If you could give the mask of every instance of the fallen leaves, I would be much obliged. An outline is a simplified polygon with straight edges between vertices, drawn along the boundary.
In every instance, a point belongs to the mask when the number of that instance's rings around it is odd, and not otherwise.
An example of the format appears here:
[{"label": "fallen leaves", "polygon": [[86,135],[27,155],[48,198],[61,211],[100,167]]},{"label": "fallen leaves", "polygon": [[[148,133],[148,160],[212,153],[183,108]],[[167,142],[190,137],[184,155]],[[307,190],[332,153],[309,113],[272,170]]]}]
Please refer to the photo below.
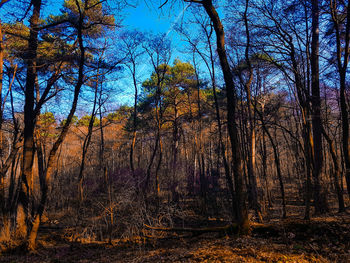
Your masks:
[{"label": "fallen leaves", "polygon": [[[160,239],[140,242],[140,237],[128,240],[120,240],[108,245],[102,242],[92,242],[88,243],[78,242],[71,242],[63,234],[74,233],[73,229],[66,229],[54,228],[56,233],[49,233],[50,227],[40,234],[41,244],[40,253],[33,255],[3,255],[0,262],[124,262],[148,262],[152,263],[165,262],[273,262],[305,263],[310,262],[346,262],[350,257],[350,217],[345,221],[343,217],[341,220],[326,220],[318,219],[310,221],[296,220],[287,220],[269,225],[257,224],[252,225],[258,231],[253,231],[251,236],[235,237],[237,236],[219,235],[215,233],[206,233],[201,236],[185,238],[175,238],[169,235],[169,240],[165,236]],[[60,233],[62,238],[57,238]]]}]

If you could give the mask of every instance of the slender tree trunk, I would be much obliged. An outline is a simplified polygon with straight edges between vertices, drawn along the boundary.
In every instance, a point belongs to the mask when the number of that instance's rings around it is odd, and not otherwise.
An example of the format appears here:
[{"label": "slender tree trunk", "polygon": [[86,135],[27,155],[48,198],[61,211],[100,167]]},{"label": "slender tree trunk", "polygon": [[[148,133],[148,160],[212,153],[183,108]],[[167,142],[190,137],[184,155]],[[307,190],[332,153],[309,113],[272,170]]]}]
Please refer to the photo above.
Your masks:
[{"label": "slender tree trunk", "polygon": [[[147,168],[146,175],[146,179],[144,189],[144,191],[148,188],[150,180],[151,175],[151,171],[154,160],[156,156],[157,151],[158,151],[160,135],[160,132],[157,125],[157,132],[155,138],[155,143],[152,152],[150,160]],[[157,183],[157,178],[156,181]]]},{"label": "slender tree trunk", "polygon": [[297,95],[300,107],[303,128],[302,133],[304,144],[304,153],[306,165],[305,191],[305,218],[306,220],[310,219],[310,209],[311,201],[312,185],[311,176],[314,157],[313,146],[313,137],[311,131],[312,127],[310,121],[310,108],[307,101],[308,101],[309,93],[306,89],[302,82],[302,78],[300,74],[294,46],[291,40],[290,43],[291,51],[290,53],[295,81],[295,86],[297,91]]},{"label": "slender tree trunk", "polygon": [[[232,214],[232,218],[237,218],[236,211],[236,200],[234,186],[228,161],[226,155],[226,148],[224,142],[223,135],[223,131],[220,110],[219,104],[217,96],[216,85],[216,74],[215,67],[214,54],[211,41],[212,32],[214,31],[212,25],[209,32],[204,26],[203,28],[205,31],[209,51],[210,65],[207,61],[205,57],[201,51],[196,48],[196,50],[202,58],[206,65],[210,74],[213,93],[216,118],[218,128],[219,140],[219,147],[224,166],[226,182],[231,196]],[[198,98],[198,104],[199,104],[199,85],[198,74],[197,76]],[[200,112],[200,105],[197,105],[199,109],[199,119],[201,115]],[[202,149],[201,146],[202,136],[200,136],[200,149]],[[201,118],[200,121],[200,128],[201,126]],[[199,151],[202,152],[202,150]]]},{"label": "slender tree trunk", "polygon": [[[197,114],[198,124],[197,135],[194,141],[194,151],[195,149],[194,156],[195,168],[194,177],[195,179],[196,173],[197,162],[198,164],[198,168],[200,183],[200,193],[202,198],[202,202],[201,207],[204,214],[207,210],[207,201],[208,183],[207,178],[205,174],[205,170],[204,149],[203,143],[202,120],[202,112],[201,108],[200,89],[200,82],[195,60],[195,52],[198,52],[203,59],[202,53],[195,47],[193,53],[193,61],[195,68],[196,83],[197,93],[197,98],[198,116]],[[210,40],[207,38],[210,51],[211,49]],[[208,67],[209,66],[206,60],[205,63]],[[191,106],[190,99],[189,99],[189,103]],[[210,67],[209,69],[210,73],[211,73]],[[192,109],[191,111],[191,117],[192,115]],[[210,56],[212,55],[210,52]]]},{"label": "slender tree trunk", "polygon": [[[157,97],[156,108],[156,118],[157,132],[155,140],[155,144],[152,153],[150,161],[148,165],[147,171],[146,174],[146,180],[144,188],[144,194],[148,187],[151,179],[151,171],[154,160],[156,156],[157,151],[159,150],[159,157],[156,169],[155,178],[155,192],[157,196],[158,199],[159,197],[159,181],[158,174],[162,160],[162,153],[161,132],[161,117],[159,104],[160,96]],[[157,93],[160,92],[160,88],[156,88],[158,89]]]},{"label": "slender tree trunk", "polygon": [[159,185],[159,180],[158,176],[162,160],[163,150],[161,138],[162,118],[162,103],[161,92],[162,94],[161,85],[164,79],[167,68],[166,66],[160,70],[159,65],[159,53],[157,53],[157,59],[155,62],[152,55],[148,49],[145,51],[150,55],[153,66],[157,76],[156,92],[155,96],[156,96],[155,102],[156,112],[155,112],[157,132],[155,140],[155,144],[152,153],[150,161],[147,168],[146,174],[146,178],[144,186],[143,193],[145,196],[145,192],[148,188],[151,177],[151,171],[153,163],[157,153],[159,147],[159,157],[155,173],[155,192],[159,201],[160,188]]},{"label": "slender tree trunk", "polygon": [[347,189],[349,197],[350,197],[350,152],[349,147],[350,143],[349,130],[349,122],[348,115],[349,117],[347,106],[346,99],[345,101],[346,94],[345,73],[341,74],[340,96],[341,115],[342,123],[342,145],[344,158],[345,168],[345,177],[347,184]]},{"label": "slender tree trunk", "polygon": [[[130,149],[129,159],[131,172],[134,179],[135,180],[135,176],[134,159],[134,152],[136,143],[137,131],[137,108],[138,94],[138,90],[136,78],[136,68],[135,63],[133,60],[132,67],[132,74],[134,89],[134,101],[133,120],[133,128],[132,139]],[[137,192],[138,190],[138,185],[136,188]],[[136,182],[137,184],[139,183],[135,181],[135,184]]]},{"label": "slender tree trunk", "polygon": [[336,151],[334,147],[334,143],[333,142],[324,129],[322,129],[322,131],[323,135],[327,142],[329,146],[329,149],[333,163],[333,170],[334,168],[333,175],[334,183],[337,195],[338,201],[338,212],[340,213],[345,211],[345,207],[344,203],[343,192],[339,184],[340,172],[340,171],[336,154]]},{"label": "slender tree trunk", "polygon": [[306,110],[302,113],[303,115],[303,126],[304,148],[305,154],[306,170],[306,174],[305,195],[305,214],[304,218],[307,220],[311,219],[310,218],[311,194],[312,196],[312,183],[311,179],[312,167],[313,154],[312,149],[312,140],[311,129],[309,121],[306,118],[307,114],[307,110]]},{"label": "slender tree trunk", "polygon": [[266,141],[265,130],[263,130],[262,137],[261,148],[262,154],[262,177],[264,178],[265,182],[266,191],[266,195],[268,203],[268,207],[273,207],[273,206],[270,189],[269,186],[269,181],[267,175],[267,156]]},{"label": "slender tree trunk", "polygon": [[[10,98],[11,110],[13,122],[13,134],[12,145],[9,150],[7,158],[4,160],[1,159],[5,156],[0,156],[1,165],[0,170],[0,209],[4,218],[3,220],[4,224],[6,223],[8,227],[4,233],[7,233],[5,238],[9,238],[10,230],[10,224],[9,217],[12,212],[12,202],[7,202],[7,200],[12,200],[13,196],[13,190],[15,187],[15,181],[12,176],[12,171],[11,166],[13,167],[18,153],[21,136],[19,136],[19,129],[14,113],[12,86],[16,74],[17,64],[14,68],[13,76],[8,89],[10,94]],[[10,183],[8,186],[5,185],[5,178],[8,173],[9,168],[11,171],[10,176],[11,176]],[[1,118],[5,106],[6,97],[1,101],[0,106],[1,107],[0,118]],[[2,125],[2,120],[0,120],[0,136],[2,136]],[[6,187],[9,188],[8,197],[6,201]],[[9,79],[11,79],[11,73],[8,74]],[[1,26],[1,20],[0,22],[0,28]],[[0,148],[3,146],[1,144]]]},{"label": "slender tree trunk", "polygon": [[104,130],[104,126],[102,120],[103,120],[102,109],[103,104],[102,99],[103,83],[104,77],[103,75],[101,81],[100,85],[100,89],[98,102],[99,116],[100,120],[99,124],[100,136],[100,144],[99,161],[99,165],[100,169],[103,173],[103,180],[105,180],[106,189],[109,193],[110,184],[109,181],[107,168],[105,160],[105,147]]},{"label": "slender tree trunk", "polygon": [[243,177],[242,164],[243,166],[241,155],[240,143],[237,126],[235,121],[236,107],[236,101],[235,88],[231,71],[227,58],[225,46],[225,36],[223,26],[211,0],[205,0],[201,2],[213,24],[217,39],[217,50],[226,86],[227,106],[228,128],[232,151],[233,168],[236,196],[236,218],[242,232],[248,231],[249,225],[248,213],[247,212],[243,190]]},{"label": "slender tree trunk", "polygon": [[[229,188],[230,193],[232,200],[231,202],[232,206],[232,216],[237,218],[236,201],[236,196],[234,188],[234,184],[232,179],[230,170],[228,162],[226,156],[226,152],[225,145],[223,141],[222,126],[220,112],[219,106],[216,89],[215,79],[215,75],[213,73],[212,82],[212,87],[214,99],[215,108],[216,112],[216,119],[218,127],[219,137],[219,145],[223,162],[224,166],[225,174],[226,181]],[[214,68],[214,63],[212,63],[212,67]]]},{"label": "slender tree trunk", "polygon": [[279,155],[278,148],[270,132],[266,126],[262,113],[257,110],[256,111],[260,118],[261,124],[262,122],[262,127],[264,131],[267,135],[269,139],[273,149],[275,165],[276,166],[276,170],[279,182],[280,189],[282,201],[282,218],[286,218],[287,216],[286,210],[285,191],[282,175],[280,161]]},{"label": "slender tree trunk", "polygon": [[100,144],[99,161],[99,165],[101,170],[104,170],[105,164],[104,156],[105,150],[105,149],[104,128],[102,120],[103,117],[102,112],[102,108],[103,104],[102,100],[103,82],[103,75],[102,78],[100,85],[100,89],[98,103],[99,116],[100,120],[99,124],[100,136]]},{"label": "slender tree trunk", "polygon": [[162,161],[163,155],[163,146],[160,134],[160,126],[159,128],[159,136],[158,140],[159,144],[159,156],[157,165],[155,173],[155,187],[156,197],[158,201],[158,205],[159,204],[160,196],[160,186],[159,173]]},{"label": "slender tree trunk", "polygon": [[[331,15],[335,30],[336,42],[336,46],[337,54],[336,52],[338,71],[340,79],[340,105],[342,125],[342,147],[344,159],[345,167],[345,175],[347,186],[348,194],[350,198],[350,152],[349,148],[350,144],[349,129],[349,116],[346,98],[347,97],[346,90],[346,81],[347,69],[349,61],[350,45],[350,3],[348,0],[347,9],[345,30],[344,34],[340,30],[338,9],[336,0],[330,0]],[[342,34],[345,36],[344,47],[342,47],[342,39],[341,41]]]},{"label": "slender tree trunk", "polygon": [[252,201],[252,204],[256,214],[257,219],[262,222],[261,208],[259,202],[258,203],[257,186],[256,176],[255,169],[255,156],[256,152],[255,145],[255,125],[253,116],[254,114],[254,108],[252,104],[251,86],[253,79],[253,69],[250,60],[249,56],[250,42],[250,34],[249,30],[247,14],[248,12],[249,0],[246,0],[244,15],[245,30],[246,34],[246,40],[245,57],[248,67],[249,75],[248,79],[245,83],[245,88],[247,95],[247,106],[250,129],[247,131],[248,137],[248,164],[247,166],[249,182]]},{"label": "slender tree trunk", "polygon": [[85,161],[88,150],[90,144],[93,131],[94,122],[95,122],[96,113],[97,96],[98,92],[99,80],[98,81],[99,75],[99,69],[97,72],[97,77],[95,85],[95,90],[93,106],[92,112],[90,118],[88,127],[88,131],[83,143],[81,163],[78,178],[78,187],[79,199],[80,203],[82,203],[84,199],[84,186],[83,188],[84,177]]},{"label": "slender tree trunk", "polygon": [[0,161],[3,156],[3,151],[2,147],[3,143],[2,144],[3,136],[2,130],[3,118],[3,106],[2,108],[3,102],[2,96],[3,82],[3,67],[4,49],[3,40],[2,27],[2,23],[0,19]]},{"label": "slender tree trunk", "polygon": [[22,135],[19,136],[19,128],[17,120],[16,120],[14,107],[13,94],[11,87],[10,88],[10,95],[11,111],[14,130],[13,138],[12,153],[11,152],[7,160],[11,160],[11,164],[6,165],[7,161],[2,167],[3,171],[2,170],[1,174],[3,177],[6,171],[11,167],[10,181],[9,190],[8,194],[6,211],[9,215],[14,214],[15,205],[14,203],[15,197],[15,193],[14,195],[17,168],[21,158],[21,155],[17,154],[19,148],[20,142],[20,138],[17,137],[22,137]]},{"label": "slender tree trunk", "polygon": [[177,103],[176,94],[174,94],[174,99],[173,103],[174,109],[174,113],[173,132],[173,142],[172,149],[173,156],[172,169],[173,169],[172,174],[172,185],[173,183],[172,190],[172,198],[174,202],[178,202],[178,194],[176,189],[177,187],[177,168],[178,148],[179,138],[178,115]]},{"label": "slender tree trunk", "polygon": [[273,147],[275,164],[276,168],[277,175],[279,183],[282,201],[282,218],[284,218],[284,220],[287,216],[286,208],[285,191],[283,179],[282,175],[280,159],[279,155],[279,151],[277,141],[277,139],[276,128],[274,133],[275,141],[273,141],[273,139],[270,133],[268,133],[268,136],[272,146]]}]

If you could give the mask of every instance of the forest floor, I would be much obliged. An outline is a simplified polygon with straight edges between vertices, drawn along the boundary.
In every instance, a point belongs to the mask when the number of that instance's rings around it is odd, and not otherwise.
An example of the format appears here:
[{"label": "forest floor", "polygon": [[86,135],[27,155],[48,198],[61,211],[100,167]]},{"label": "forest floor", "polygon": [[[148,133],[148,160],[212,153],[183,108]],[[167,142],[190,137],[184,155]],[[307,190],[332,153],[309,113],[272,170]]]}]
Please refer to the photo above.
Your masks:
[{"label": "forest floor", "polygon": [[251,235],[240,237],[223,233],[206,233],[196,236],[179,237],[174,234],[168,233],[161,238],[137,238],[133,240],[113,240],[111,244],[104,242],[73,242],[67,239],[65,230],[61,228],[51,228],[44,225],[39,234],[37,251],[27,254],[21,254],[20,251],[0,254],[0,262],[28,262],[32,263],[41,262],[150,262],[154,263],[159,262],[350,262],[350,214],[337,214],[324,217],[314,218],[308,221],[293,219],[280,220],[266,224],[253,224]]}]

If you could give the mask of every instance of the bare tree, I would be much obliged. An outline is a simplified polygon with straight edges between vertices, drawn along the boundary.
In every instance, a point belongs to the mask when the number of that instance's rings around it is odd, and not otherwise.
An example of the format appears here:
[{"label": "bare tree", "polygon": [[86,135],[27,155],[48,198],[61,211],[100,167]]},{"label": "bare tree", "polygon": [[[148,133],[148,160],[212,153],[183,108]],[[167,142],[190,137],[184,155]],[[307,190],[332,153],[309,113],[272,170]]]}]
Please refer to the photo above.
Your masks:
[{"label": "bare tree", "polygon": [[141,49],[143,42],[143,34],[139,32],[135,31],[133,32],[127,32],[122,35],[122,39],[123,45],[122,52],[126,54],[125,60],[125,64],[131,75],[134,89],[134,105],[132,117],[133,122],[132,127],[132,138],[131,142],[129,158],[131,172],[135,180],[135,173],[134,154],[137,137],[137,114],[138,94],[138,90],[139,82],[137,78],[137,67],[140,57],[145,53]]},{"label": "bare tree", "polygon": [[[339,81],[340,89],[340,105],[342,124],[342,147],[344,156],[345,170],[345,176],[347,184],[347,188],[350,189],[350,153],[349,146],[350,142],[349,131],[349,127],[348,108],[346,98],[346,78],[349,60],[350,48],[350,5],[349,0],[346,6],[344,2],[344,10],[346,10],[345,17],[340,15],[342,8],[340,8],[342,4],[335,0],[330,0],[329,3],[331,16],[334,28],[336,41],[336,56],[337,68],[340,79]],[[348,191],[349,197],[350,195],[350,191]],[[345,19],[342,20],[342,16]]]},{"label": "bare tree", "polygon": [[236,219],[240,228],[240,231],[245,232],[248,230],[249,223],[243,189],[243,164],[237,125],[235,120],[237,99],[236,101],[236,92],[232,74],[226,53],[225,42],[225,34],[223,26],[219,16],[213,4],[212,0],[184,0],[185,2],[189,2],[199,4],[204,8],[212,23],[216,34],[217,49],[218,55],[226,86],[227,108],[228,131],[230,139],[231,145],[233,168],[236,196]]},{"label": "bare tree", "polygon": [[157,130],[155,138],[155,144],[151,156],[147,169],[145,187],[147,190],[150,179],[152,166],[157,153],[159,150],[159,155],[158,162],[156,166],[155,177],[155,189],[157,197],[159,198],[160,187],[159,186],[159,179],[158,175],[162,159],[163,152],[162,147],[161,131],[163,122],[162,116],[163,112],[162,93],[162,84],[164,80],[168,67],[169,61],[171,56],[170,49],[170,44],[164,35],[161,35],[151,38],[148,44],[144,46],[145,50],[149,57],[154,71],[155,77],[155,83],[150,84],[152,85],[155,84],[155,107],[156,109],[155,114],[156,124]]},{"label": "bare tree", "polygon": [[314,190],[314,197],[315,213],[318,214],[325,213],[328,209],[326,200],[325,192],[321,190],[322,186],[320,182],[320,178],[322,170],[323,162],[322,137],[322,130],[321,107],[320,91],[319,78],[319,0],[312,0],[312,27],[311,58],[310,56],[311,64],[311,87],[312,95],[311,93],[312,115],[313,147],[313,168]]}]

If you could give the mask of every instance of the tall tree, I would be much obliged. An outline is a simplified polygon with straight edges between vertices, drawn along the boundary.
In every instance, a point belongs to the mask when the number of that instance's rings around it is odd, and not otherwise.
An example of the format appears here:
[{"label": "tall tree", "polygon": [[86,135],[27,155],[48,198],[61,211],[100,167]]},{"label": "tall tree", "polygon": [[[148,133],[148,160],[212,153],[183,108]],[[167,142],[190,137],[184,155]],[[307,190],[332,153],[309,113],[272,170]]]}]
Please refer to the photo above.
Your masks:
[{"label": "tall tree", "polygon": [[[340,93],[339,91],[340,99],[340,105],[342,125],[342,147],[344,156],[345,170],[345,176],[347,184],[347,189],[350,189],[350,152],[349,147],[350,147],[349,124],[349,112],[347,104],[346,81],[347,72],[349,60],[350,46],[350,1],[345,2],[334,0],[330,0],[329,2],[331,17],[333,24],[334,28],[334,32],[336,40],[336,60],[339,77]],[[350,191],[348,191],[349,197],[350,195]]]},{"label": "tall tree", "polygon": [[235,84],[234,85],[233,77],[226,52],[225,43],[225,34],[222,22],[213,4],[212,0],[183,0],[186,2],[190,2],[200,4],[205,10],[213,25],[216,35],[217,50],[226,87],[227,107],[228,132],[230,137],[233,169],[236,195],[236,219],[240,228],[240,231],[245,232],[249,229],[249,224],[248,215],[245,202],[243,187],[243,165],[240,144],[240,139],[238,134],[238,130],[235,118],[237,104]]},{"label": "tall tree", "polygon": [[[177,30],[185,37],[187,41],[192,47],[195,53],[199,53],[198,54],[204,63],[210,76],[211,87],[213,94],[215,111],[218,133],[219,146],[221,155],[223,162],[225,173],[225,177],[230,193],[232,209],[232,217],[235,217],[236,209],[236,205],[234,200],[236,200],[233,181],[229,163],[226,154],[226,146],[224,142],[224,135],[223,122],[221,114],[217,91],[217,77],[215,63],[216,65],[215,51],[215,47],[213,37],[214,30],[209,18],[202,19],[196,16],[197,10],[194,10],[193,14],[195,17],[194,23],[199,24],[201,30],[201,34],[194,39],[204,39],[205,46],[202,48],[199,42],[192,40],[193,35],[185,31],[185,29]],[[201,144],[203,143],[200,140],[200,152],[203,152]],[[199,110],[200,112],[200,108],[198,105]],[[201,115],[198,117],[201,118]],[[198,162],[200,163],[200,159]]]},{"label": "tall tree", "polygon": [[3,102],[2,94],[3,88],[3,72],[4,54],[3,33],[2,24],[1,20],[0,19],[0,158],[2,158],[3,152],[2,145],[4,144],[2,143],[3,137],[2,131],[3,117],[3,106],[2,108]]},{"label": "tall tree", "polygon": [[[24,143],[20,187],[18,199],[17,214],[17,231],[19,235],[23,237],[22,242],[25,247],[30,250],[35,248],[36,239],[37,233],[45,207],[49,188],[49,180],[55,168],[55,160],[57,152],[65,137],[75,112],[80,91],[84,83],[84,67],[86,58],[85,56],[84,37],[91,35],[97,37],[100,29],[104,26],[113,26],[113,17],[104,14],[101,2],[87,0],[83,2],[77,0],[64,1],[65,13],[61,16],[56,17],[51,16],[49,20],[43,23],[40,19],[40,12],[43,3],[39,0],[30,2],[33,7],[33,12],[30,21],[28,44],[24,58],[25,58],[27,71],[26,76],[24,113]],[[34,134],[37,117],[40,113],[41,108],[45,102],[57,94],[52,88],[57,81],[62,77],[61,73],[66,61],[73,62],[77,62],[77,67],[76,71],[77,75],[74,91],[74,95],[70,111],[68,117],[50,151],[46,163],[46,167],[42,167],[39,177],[41,195],[39,202],[34,197],[34,184],[33,163],[35,150],[34,139]],[[60,46],[58,49],[60,53],[60,60],[54,57],[55,63],[49,63],[45,66],[45,60],[39,60],[39,33],[56,28],[54,27],[59,27],[64,28],[69,33],[64,36],[68,39],[73,35],[76,40],[71,48],[74,54],[68,58],[61,54],[67,46]],[[40,90],[38,79],[39,66],[48,70],[53,70],[52,74],[46,82],[47,84],[40,98],[35,96],[35,92]],[[51,36],[56,34],[60,31],[53,30]],[[52,64],[59,66],[51,68],[47,66]]]},{"label": "tall tree", "polygon": [[157,152],[159,152],[158,162],[156,166],[155,175],[155,190],[157,198],[159,198],[160,189],[159,184],[159,171],[163,156],[163,148],[162,144],[161,133],[163,122],[163,99],[162,88],[171,55],[170,43],[165,35],[159,35],[157,36],[152,36],[149,40],[148,44],[144,46],[144,48],[149,57],[152,66],[154,71],[150,79],[145,81],[143,84],[144,87],[147,87],[154,92],[155,115],[156,125],[156,131],[155,142],[153,150],[147,168],[147,172],[145,186],[146,190],[151,179],[151,171],[154,160],[156,156]]},{"label": "tall tree", "polygon": [[319,74],[319,12],[319,0],[312,0],[312,26],[311,59],[311,88],[312,120],[313,142],[313,168],[314,190],[314,199],[315,213],[318,214],[328,211],[326,200],[325,196],[320,196],[325,194],[321,189],[320,177],[321,175],[323,163],[322,135],[321,105],[320,93]]},{"label": "tall tree", "polygon": [[[21,174],[21,180],[19,196],[19,203],[17,209],[17,216],[18,234],[28,243],[29,234],[32,229],[30,210],[30,198],[33,194],[33,177],[34,145],[34,132],[36,117],[34,110],[35,94],[35,84],[37,73],[36,62],[37,56],[39,25],[41,6],[41,0],[35,0],[30,3],[33,7],[33,12],[30,21],[30,33],[27,50],[27,61],[26,59],[27,68],[25,90],[24,121],[24,137],[23,154]],[[31,243],[26,245],[31,246]]]},{"label": "tall tree", "polygon": [[255,170],[256,150],[256,136],[254,114],[254,108],[252,100],[253,99],[252,92],[253,73],[253,69],[250,58],[251,40],[249,25],[248,16],[249,0],[246,0],[245,4],[245,8],[243,16],[245,27],[246,38],[245,53],[245,59],[247,66],[248,75],[247,79],[244,83],[245,90],[247,95],[247,103],[249,123],[250,127],[248,133],[248,142],[249,146],[248,155],[248,173],[250,193],[253,207],[255,211],[257,217],[259,221],[262,221],[261,209],[260,205],[258,201],[257,186],[257,182]]},{"label": "tall tree", "polygon": [[135,179],[135,173],[134,154],[137,137],[137,106],[139,98],[138,92],[138,88],[139,84],[137,73],[137,67],[139,63],[140,58],[144,52],[141,48],[143,43],[143,39],[144,35],[140,32],[135,31],[133,32],[127,32],[122,35],[121,39],[123,44],[122,46],[122,50],[125,55],[124,63],[128,70],[132,78],[132,82],[134,89],[134,102],[132,130],[132,136],[129,157],[130,168],[133,176]]}]

